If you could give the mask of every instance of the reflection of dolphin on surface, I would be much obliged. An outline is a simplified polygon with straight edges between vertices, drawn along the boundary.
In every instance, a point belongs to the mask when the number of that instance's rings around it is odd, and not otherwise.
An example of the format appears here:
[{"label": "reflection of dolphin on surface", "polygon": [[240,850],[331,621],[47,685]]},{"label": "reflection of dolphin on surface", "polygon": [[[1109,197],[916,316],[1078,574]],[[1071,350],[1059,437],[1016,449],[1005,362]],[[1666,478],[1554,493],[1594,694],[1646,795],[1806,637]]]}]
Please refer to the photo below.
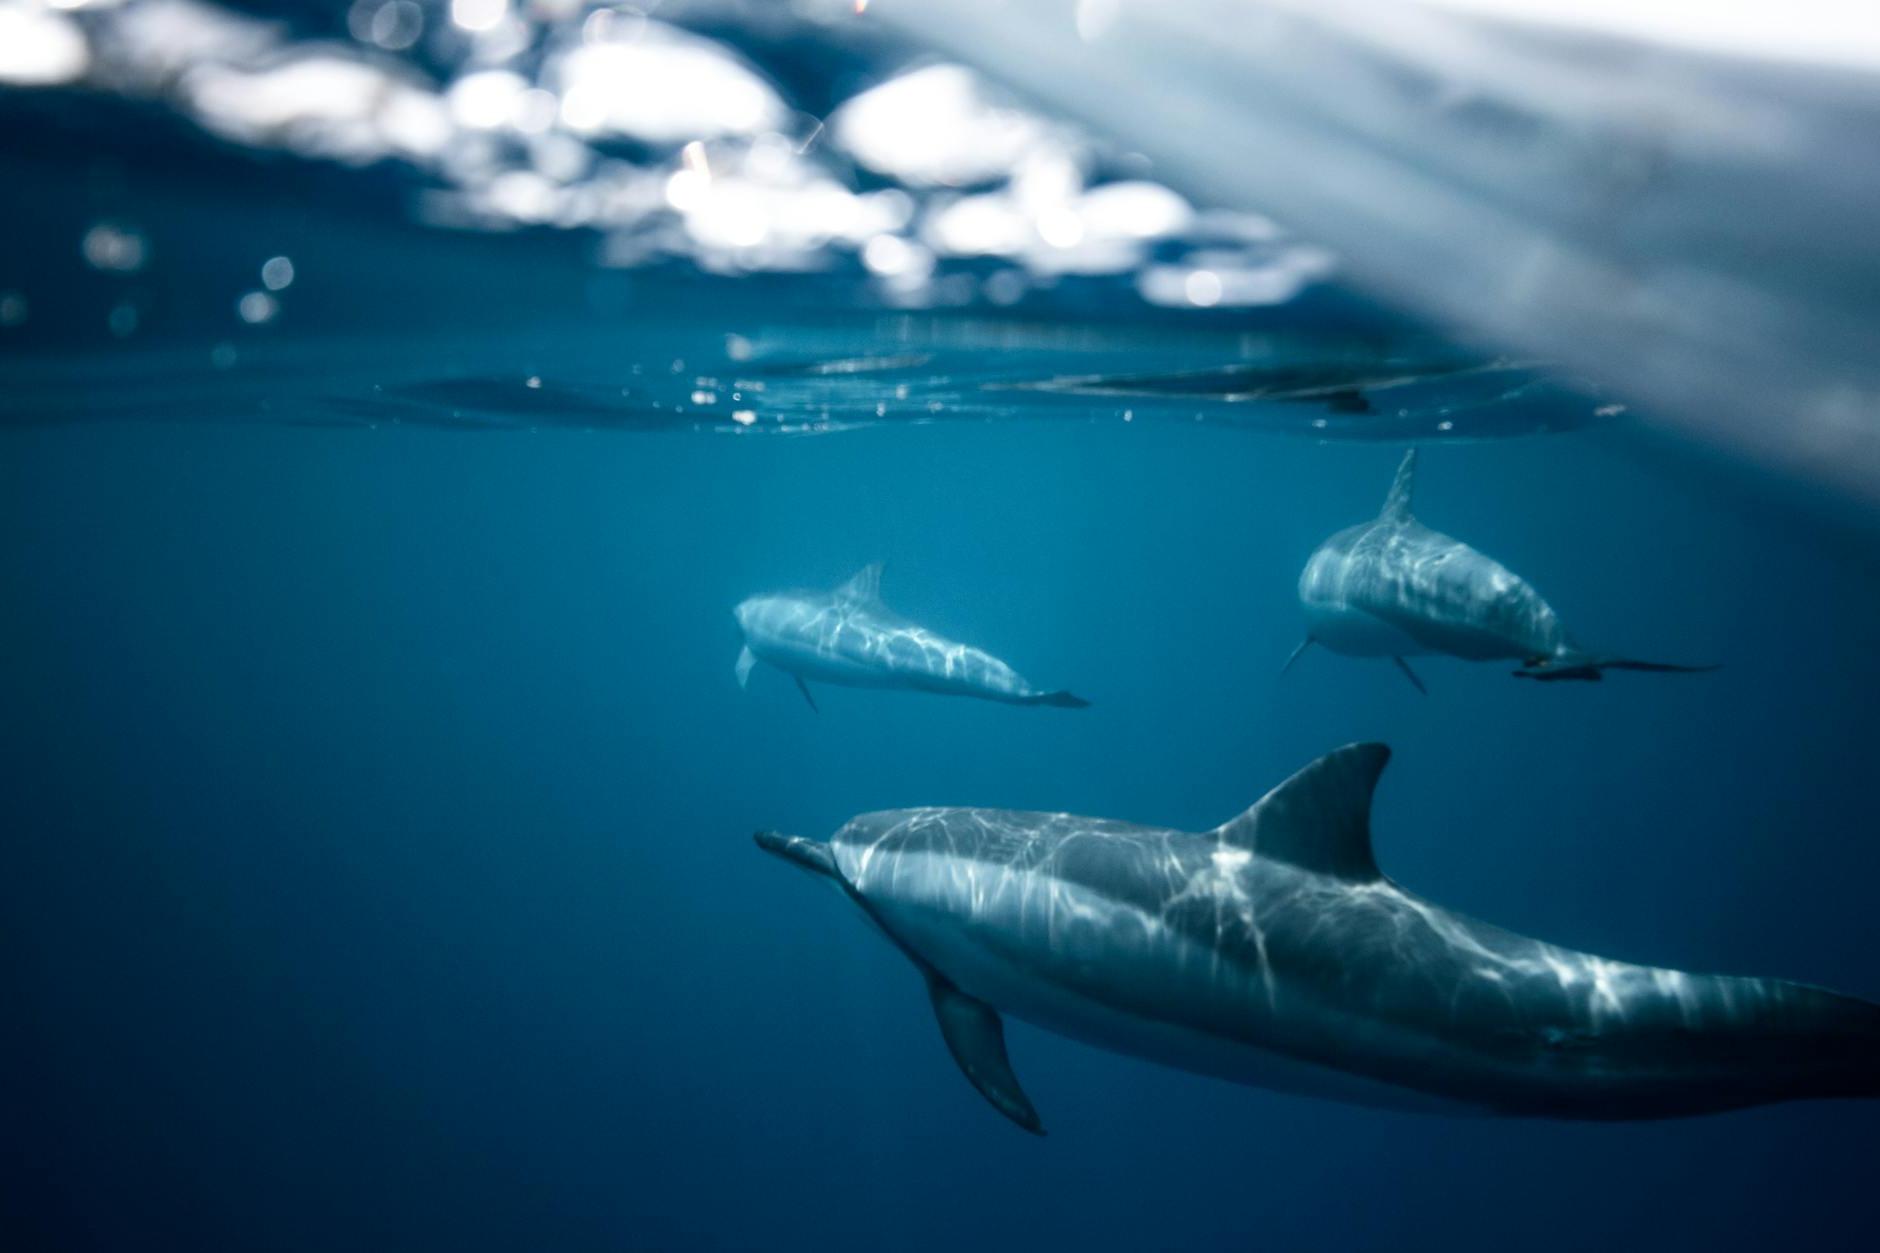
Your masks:
[{"label": "reflection of dolphin on surface", "polygon": [[1382,511],[1376,519],[1339,532],[1319,546],[1309,560],[1299,580],[1299,596],[1309,620],[1306,638],[1286,661],[1283,673],[1313,642],[1349,656],[1391,657],[1420,691],[1425,689],[1404,658],[1415,655],[1444,654],[1471,660],[1513,659],[1522,663],[1515,675],[1539,680],[1600,679],[1605,669],[1696,672],[1716,669],[1589,654],[1575,643],[1550,605],[1522,578],[1468,545],[1423,526],[1411,513],[1417,453],[1413,448],[1403,458]]},{"label": "reflection of dolphin on surface", "polygon": [[894,615],[879,599],[880,562],[860,572],[833,592],[788,592],[748,598],[734,612],[746,640],[735,667],[740,686],[747,684],[752,669],[760,659],[790,674],[814,709],[807,680],[850,686],[906,689],[975,697],[1015,704],[1084,707],[1088,702],[1066,691],[1038,691],[1003,661],[979,649],[952,641]]},{"label": "reflection of dolphin on surface", "polygon": [[1880,1006],[1785,980],[1698,975],[1638,966],[1553,946],[1445,911],[1402,890],[1377,870],[1368,829],[1373,789],[1390,753],[1383,745],[1360,743],[1321,757],[1223,827],[1197,834],[1059,814],[950,808],[888,811],[854,818],[827,843],[766,831],[756,836],[759,846],[836,884],[925,975],[944,1040],[969,1081],[1005,1116],[1032,1132],[1041,1126],[1007,1059],[1000,1011],[1119,1052],[1256,1086],[1382,1107],[1608,1120],[1694,1115],[1790,1099],[1880,1096]]}]

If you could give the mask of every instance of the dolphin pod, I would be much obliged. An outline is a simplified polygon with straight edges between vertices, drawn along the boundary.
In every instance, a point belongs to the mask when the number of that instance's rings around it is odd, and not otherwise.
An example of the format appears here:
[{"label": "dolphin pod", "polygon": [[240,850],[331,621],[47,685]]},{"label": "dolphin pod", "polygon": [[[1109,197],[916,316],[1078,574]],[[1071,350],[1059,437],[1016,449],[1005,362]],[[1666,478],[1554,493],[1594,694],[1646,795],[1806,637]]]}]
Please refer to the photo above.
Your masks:
[{"label": "dolphin pod", "polygon": [[832,592],[795,591],[750,597],[733,610],[745,640],[734,669],[742,687],[759,660],[790,674],[813,709],[809,680],[852,687],[895,688],[965,696],[1014,704],[1084,708],[1088,702],[1068,692],[1037,690],[1005,662],[980,649],[953,641],[895,615],[880,600],[881,563],[868,566]]},{"label": "dolphin pod", "polygon": [[1541,680],[1598,680],[1607,669],[1694,673],[1716,668],[1653,662],[1590,653],[1576,644],[1553,609],[1527,581],[1469,545],[1424,526],[1412,514],[1417,457],[1414,447],[1405,454],[1379,516],[1339,532],[1317,547],[1301,574],[1297,591],[1308,620],[1307,635],[1282,668],[1283,673],[1313,643],[1352,657],[1390,657],[1420,691],[1426,689],[1405,658],[1438,653],[1473,660],[1515,660],[1517,676]]},{"label": "dolphin pod", "polygon": [[1043,1125],[1008,1061],[1000,1012],[1117,1052],[1260,1087],[1389,1108],[1608,1120],[1667,1118],[1805,1098],[1880,1096],[1880,1005],[1781,980],[1692,974],[1630,964],[1553,946],[1444,910],[1405,891],[1377,870],[1368,827],[1373,789],[1390,753],[1382,744],[1356,744],[1319,758],[1238,817],[1209,832],[1193,833],[1069,815],[958,808],[895,810],[856,817],[826,842],[760,831],[758,845],[836,885],[924,975],[944,1041],[966,1077],[1006,1118],[1037,1134]]},{"label": "dolphin pod", "polygon": [[[1650,1119],[1702,1114],[1793,1099],[1880,1096],[1880,1005],[1795,982],[1656,969],[1562,948],[1450,912],[1405,891],[1379,871],[1371,849],[1370,803],[1390,750],[1359,743],[1320,757],[1235,819],[1200,834],[1066,814],[968,808],[906,809],[859,815],[825,841],[764,831],[757,844],[838,889],[924,976],[944,1042],[967,1079],[1004,1117],[1039,1135],[1043,1126],[1006,1056],[1002,1013],[1123,1054],[1250,1085],[1382,1108],[1594,1120]],[[1531,585],[1479,551],[1419,524],[1411,510],[1417,456],[1406,454],[1380,516],[1324,541],[1298,582],[1310,629],[1288,666],[1313,642],[1346,655],[1392,657],[1421,691],[1406,655],[1517,660],[1522,678],[1598,680],[1606,669],[1688,671],[1713,668],[1646,662],[1585,651]],[[1067,692],[1037,690],[996,657],[933,635],[881,606],[877,564],[835,590],[752,597],[735,610],[746,641],[736,667],[742,685],[760,659],[792,675],[808,699],[807,681],[956,693],[1021,704],[1085,705]]]}]

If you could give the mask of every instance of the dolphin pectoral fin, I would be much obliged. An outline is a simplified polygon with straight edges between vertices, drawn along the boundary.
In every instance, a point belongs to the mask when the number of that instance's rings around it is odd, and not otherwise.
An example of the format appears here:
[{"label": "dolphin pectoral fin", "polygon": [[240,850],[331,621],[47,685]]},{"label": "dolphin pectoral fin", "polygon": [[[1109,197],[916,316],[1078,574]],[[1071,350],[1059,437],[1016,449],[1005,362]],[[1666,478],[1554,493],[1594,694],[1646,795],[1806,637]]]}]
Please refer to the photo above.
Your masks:
[{"label": "dolphin pectoral fin", "polygon": [[968,1080],[999,1112],[1025,1130],[1043,1136],[1042,1124],[1014,1075],[1007,1056],[1001,1018],[992,1007],[966,994],[937,972],[928,971],[929,990],[940,1029],[949,1051]]},{"label": "dolphin pectoral fin", "polygon": [[820,712],[806,681],[799,675],[792,675],[799,690],[814,712]]},{"label": "dolphin pectoral fin", "polygon": [[1286,674],[1298,659],[1314,642],[1312,636],[1307,636],[1300,643],[1289,655],[1279,671],[1280,676]]},{"label": "dolphin pectoral fin", "polygon": [[735,673],[740,689],[746,688],[752,671],[757,663],[757,659],[749,646],[745,645],[741,650],[735,664]]},{"label": "dolphin pectoral fin", "polygon": [[1420,694],[1428,695],[1427,688],[1404,658],[1400,656],[1394,656],[1393,661]]}]

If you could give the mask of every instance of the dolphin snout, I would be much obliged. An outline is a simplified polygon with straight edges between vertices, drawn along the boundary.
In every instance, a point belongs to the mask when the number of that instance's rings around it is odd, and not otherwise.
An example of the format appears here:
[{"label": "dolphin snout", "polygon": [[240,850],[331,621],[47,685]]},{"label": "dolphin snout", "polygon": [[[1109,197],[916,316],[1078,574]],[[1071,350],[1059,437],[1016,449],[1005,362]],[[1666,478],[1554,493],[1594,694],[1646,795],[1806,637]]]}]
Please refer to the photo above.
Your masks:
[{"label": "dolphin snout", "polygon": [[754,833],[754,839],[759,848],[818,876],[840,878],[829,845],[818,841],[770,830],[761,830]]}]

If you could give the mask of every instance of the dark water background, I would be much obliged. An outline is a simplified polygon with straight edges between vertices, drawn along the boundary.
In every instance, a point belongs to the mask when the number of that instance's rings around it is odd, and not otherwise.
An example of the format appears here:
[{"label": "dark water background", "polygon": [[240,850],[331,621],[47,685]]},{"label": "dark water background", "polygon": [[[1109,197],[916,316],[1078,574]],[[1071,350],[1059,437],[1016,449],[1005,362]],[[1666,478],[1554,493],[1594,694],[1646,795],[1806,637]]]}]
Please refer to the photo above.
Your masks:
[{"label": "dark water background", "polygon": [[[1419,512],[1530,574],[1585,636],[1646,655],[1723,660],[1719,675],[1532,687],[1487,666],[1425,662],[1426,699],[1384,665],[1310,654],[1282,681],[1274,673],[1299,634],[1292,580],[1316,540],[1377,508],[1396,451],[1168,425],[1001,423],[869,430],[818,438],[103,423],[6,431],[0,457],[5,942],[10,978],[6,1199],[14,1228],[65,1247],[410,1248],[1506,1247],[1862,1247],[1875,1149],[1873,1109],[1830,1103],[1639,1127],[1447,1120],[1348,1109],[1190,1078],[1011,1026],[1013,1060],[1053,1134],[1041,1142],[1012,1131],[953,1072],[914,972],[826,895],[750,846],[760,825],[823,836],[856,811],[927,802],[1050,808],[1200,828],[1225,819],[1316,753],[1362,736],[1396,747],[1375,820],[1385,869],[1417,892],[1523,931],[1615,956],[1696,969],[1786,975],[1877,996],[1870,769],[1876,739],[1873,570],[1812,532],[1739,504],[1615,430],[1428,450]],[[835,582],[881,558],[891,605],[1094,699],[1084,713],[830,690],[817,717],[774,671],[738,691],[731,604],[755,589]]]},{"label": "dark water background", "polygon": [[[1192,370],[1254,355],[1303,363],[1452,360],[1386,315],[1325,296],[1264,313],[1148,318],[1099,286],[1071,284],[1000,321],[861,313],[843,279],[734,283],[595,273],[560,240],[464,238],[382,226],[282,166],[212,180],[172,143],[168,172],[74,164],[12,136],[0,280],[34,292],[32,318],[0,343],[0,1216],[6,1249],[746,1249],[1871,1248],[1880,1109],[1798,1104],[1681,1123],[1599,1126],[1388,1115],[1242,1089],[1102,1053],[1012,1023],[1012,1060],[1052,1134],[1038,1141],[1008,1127],[954,1072],[916,974],[831,897],[751,846],[759,826],[823,837],[857,811],[924,803],[1038,807],[1201,829],[1233,815],[1314,755],[1362,737],[1394,746],[1374,824],[1383,868],[1415,892],[1520,931],[1615,957],[1688,969],[1786,976],[1880,998],[1872,769],[1880,738],[1877,561],[1868,542],[1584,403],[1503,405],[1496,441],[1428,441],[1418,514],[1530,576],[1588,644],[1657,659],[1723,662],[1720,673],[1533,686],[1495,667],[1426,660],[1424,698],[1388,666],[1313,653],[1276,677],[1302,630],[1293,586],[1318,540],[1377,511],[1405,436],[1437,437],[1448,384],[1362,415],[1288,402],[1264,411],[1173,401],[983,390],[985,379]],[[774,670],[738,690],[732,605],[754,591],[833,584],[880,559],[890,606],[1095,702],[1079,712],[825,689],[817,716]],[[87,221],[134,206],[155,258],[133,281],[83,270],[75,249]],[[702,376],[767,380],[752,433],[673,412]],[[242,329],[229,311],[261,258],[280,251],[299,269],[278,325]],[[859,356],[927,358],[821,385],[784,367]],[[890,420],[842,433],[778,437],[771,426],[866,417],[879,402]],[[131,297],[147,311],[132,341],[111,340],[104,312]]]}]

